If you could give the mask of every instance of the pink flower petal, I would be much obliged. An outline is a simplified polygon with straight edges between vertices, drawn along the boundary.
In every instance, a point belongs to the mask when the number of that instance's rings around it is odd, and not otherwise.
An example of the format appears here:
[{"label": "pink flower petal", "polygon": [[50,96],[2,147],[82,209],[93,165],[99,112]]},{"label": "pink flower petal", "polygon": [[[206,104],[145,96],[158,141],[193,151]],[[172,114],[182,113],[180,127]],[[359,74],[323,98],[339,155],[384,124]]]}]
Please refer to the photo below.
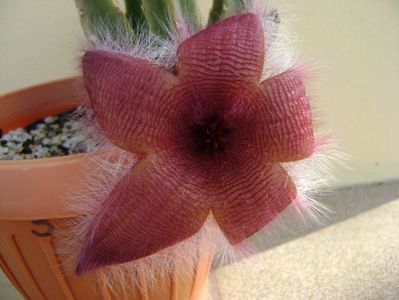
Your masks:
[{"label": "pink flower petal", "polygon": [[305,158],[314,152],[314,136],[312,120],[312,115],[309,102],[305,92],[305,87],[300,74],[295,71],[288,71],[262,82],[258,91],[252,101],[254,105],[252,112],[248,118],[250,126],[245,129],[248,141],[255,146],[263,148],[270,160],[282,162],[299,160]]},{"label": "pink flower petal", "polygon": [[102,51],[88,51],[83,58],[84,79],[96,117],[106,136],[119,147],[147,155],[117,185],[100,207],[92,222],[80,255],[77,270],[78,274],[103,266],[122,263],[145,257],[188,238],[199,230],[211,210],[221,229],[231,243],[236,244],[254,234],[271,221],[296,198],[296,187],[287,173],[277,162],[292,161],[306,157],[313,152],[314,144],[312,117],[301,76],[298,72],[289,71],[259,83],[264,63],[264,34],[258,15],[248,14],[232,17],[198,33],[181,44],[178,50],[176,76],[162,68],[143,60],[125,55]]},{"label": "pink flower petal", "polygon": [[279,164],[267,162],[263,154],[249,148],[236,153],[227,160],[220,171],[220,185],[216,195],[217,199],[212,205],[212,212],[217,222],[228,239],[232,244],[236,244],[249,237],[261,229],[271,221],[295,199],[296,195],[296,187],[287,173]]},{"label": "pink flower petal", "polygon": [[147,256],[183,240],[188,238],[200,229],[210,212],[209,194],[203,181],[203,176],[198,176],[196,169],[192,162],[184,160],[173,155],[164,155],[160,157],[150,157],[136,165],[133,170],[122,179],[100,208],[93,221],[82,249],[77,267],[78,274],[103,266],[122,263]]},{"label": "pink flower petal", "polygon": [[106,136],[114,143],[120,147],[135,152],[147,152],[148,148],[155,147],[161,147],[163,143],[167,142],[176,130],[176,122],[174,97],[171,97],[171,89],[178,80],[174,75],[162,68],[140,59],[120,54],[102,51],[87,51],[83,58],[83,70],[85,82],[96,117]]},{"label": "pink flower petal", "polygon": [[259,82],[263,67],[264,59],[264,43],[263,30],[259,18],[253,14],[246,14],[244,15],[234,16],[220,22],[200,32],[183,42],[178,49],[178,58],[177,69],[178,77],[185,82],[194,83],[196,88],[202,93],[207,92],[218,92],[236,87],[240,87],[247,82]]}]

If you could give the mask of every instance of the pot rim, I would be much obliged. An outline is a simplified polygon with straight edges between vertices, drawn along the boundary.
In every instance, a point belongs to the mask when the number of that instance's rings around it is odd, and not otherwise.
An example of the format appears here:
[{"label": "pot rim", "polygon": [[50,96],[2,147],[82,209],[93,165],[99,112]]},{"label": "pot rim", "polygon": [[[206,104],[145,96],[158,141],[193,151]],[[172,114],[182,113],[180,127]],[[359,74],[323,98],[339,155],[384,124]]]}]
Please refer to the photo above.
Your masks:
[{"label": "pot rim", "polygon": [[[79,188],[82,184],[82,178],[87,172],[88,164],[94,156],[101,155],[102,149],[92,152],[45,158],[13,160],[0,160],[0,220],[24,220],[49,219],[81,216],[84,212],[69,207],[71,193],[70,188]],[[0,125],[6,132],[12,128],[23,127],[34,120],[47,115],[53,115],[59,112],[75,107],[86,99],[87,95],[79,84],[78,77],[72,77],[39,84],[8,93],[0,97]]]},{"label": "pot rim", "polygon": [[[27,167],[31,168],[38,167],[43,167],[43,164],[57,164],[75,160],[86,159],[88,155],[93,155],[95,151],[88,153],[83,153],[73,154],[43,158],[36,158],[16,160],[0,160],[0,169],[10,169],[14,168],[18,169],[22,167]],[[68,82],[77,82],[80,77],[78,76],[73,76],[60,79],[53,80],[46,82],[40,83],[30,86],[25,87],[14,91],[8,92],[6,94],[0,95],[0,103],[5,100],[9,98],[15,98],[24,94],[32,92],[35,90],[39,90],[48,86],[67,83]]]},{"label": "pot rim", "polygon": [[2,99],[12,97],[20,93],[26,92],[32,90],[42,88],[49,85],[56,84],[57,84],[70,81],[70,82],[78,80],[81,77],[77,76],[72,76],[63,78],[59,79],[56,79],[44,82],[37,83],[32,85],[26,86],[19,89],[8,92],[5,93],[0,95],[0,101],[4,100]]}]

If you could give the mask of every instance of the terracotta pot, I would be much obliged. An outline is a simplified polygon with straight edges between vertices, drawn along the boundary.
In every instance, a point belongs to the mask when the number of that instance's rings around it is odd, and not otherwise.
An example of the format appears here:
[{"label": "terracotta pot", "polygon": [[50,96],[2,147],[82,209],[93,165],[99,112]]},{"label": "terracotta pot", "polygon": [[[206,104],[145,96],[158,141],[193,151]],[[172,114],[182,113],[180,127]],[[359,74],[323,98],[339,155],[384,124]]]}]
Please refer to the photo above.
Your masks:
[{"label": "terracotta pot", "polygon": [[[79,175],[85,173],[83,167],[91,154],[80,154],[54,158],[14,161],[0,161],[0,261],[1,267],[13,284],[26,299],[122,299],[122,295],[111,294],[106,287],[94,287],[88,277],[68,276],[64,274],[54,250],[53,232],[69,217],[76,217],[80,215],[78,211],[72,211],[65,208],[65,185],[79,185]],[[36,86],[0,97],[0,127],[6,132],[12,128],[24,126],[39,118],[65,111],[75,106],[81,96],[77,92],[75,79],[67,79]],[[202,257],[193,277],[177,281],[171,278],[159,285],[166,288],[154,290],[142,283],[142,289],[133,288],[126,299],[183,299],[200,299],[206,283],[211,261],[210,257]]]}]

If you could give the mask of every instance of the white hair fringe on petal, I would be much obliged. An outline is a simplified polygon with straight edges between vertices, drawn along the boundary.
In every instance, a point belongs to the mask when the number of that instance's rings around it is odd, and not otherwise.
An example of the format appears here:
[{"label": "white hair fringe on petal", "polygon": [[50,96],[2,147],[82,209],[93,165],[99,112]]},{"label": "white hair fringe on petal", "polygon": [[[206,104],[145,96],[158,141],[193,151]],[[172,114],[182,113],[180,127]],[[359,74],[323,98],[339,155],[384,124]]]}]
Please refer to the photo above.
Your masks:
[{"label": "white hair fringe on petal", "polygon": [[[297,185],[298,197],[284,212],[262,230],[246,241],[234,246],[230,244],[210,214],[202,229],[190,238],[147,257],[123,264],[102,268],[94,272],[93,276],[111,291],[125,291],[127,296],[130,288],[141,288],[143,283],[153,288],[158,279],[167,276],[179,278],[193,275],[198,263],[199,256],[204,253],[215,256],[215,264],[226,264],[240,260],[258,251],[253,241],[263,235],[269,236],[272,231],[290,230],[285,224],[286,218],[295,219],[303,223],[321,222],[329,210],[326,206],[314,200],[314,196],[325,190],[332,178],[331,168],[337,163],[341,163],[346,157],[334,147],[335,143],[328,135],[318,134],[315,153],[310,157],[300,161],[282,164]],[[74,196],[66,198],[68,208],[81,213],[82,217],[72,218],[61,227],[56,238],[56,248],[61,259],[63,268],[66,272],[73,273],[82,242],[86,235],[92,219],[100,205],[125,173],[134,166],[138,158],[133,154],[118,148],[108,142],[90,111],[89,103],[86,98],[83,109],[89,112],[82,121],[85,128],[97,137],[99,148],[87,163],[87,175],[81,179],[82,184],[78,189],[71,187],[68,192]],[[97,49],[125,54],[144,59],[173,71],[176,64],[176,52],[179,44],[196,33],[192,26],[182,14],[173,26],[165,24],[169,34],[165,39],[140,29],[135,36],[126,35],[124,30],[110,32],[104,21],[98,23],[96,33],[88,37],[83,50]],[[250,12],[256,14],[261,18],[265,36],[265,62],[262,81],[291,69],[298,70],[307,77],[312,70],[302,61],[294,50],[294,37],[288,29],[287,22],[282,22],[275,7],[260,0],[253,0],[241,9],[242,13]],[[81,81],[77,86],[83,87]]]}]

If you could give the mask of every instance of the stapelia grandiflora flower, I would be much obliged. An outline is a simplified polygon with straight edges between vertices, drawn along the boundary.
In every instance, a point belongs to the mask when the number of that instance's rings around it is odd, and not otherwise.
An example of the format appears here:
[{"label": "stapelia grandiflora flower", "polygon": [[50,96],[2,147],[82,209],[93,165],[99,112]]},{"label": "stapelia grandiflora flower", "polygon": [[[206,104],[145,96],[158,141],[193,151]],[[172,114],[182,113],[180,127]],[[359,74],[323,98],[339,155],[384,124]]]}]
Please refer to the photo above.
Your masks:
[{"label": "stapelia grandiflora flower", "polygon": [[85,83],[96,118],[104,133],[115,146],[140,155],[141,159],[118,183],[100,207],[91,224],[79,258],[77,274],[103,266],[122,263],[145,257],[184,240],[195,234],[208,218],[214,218],[227,240],[233,245],[241,242],[261,229],[294,201],[297,195],[295,184],[280,163],[299,160],[309,156],[314,151],[314,139],[311,110],[300,71],[292,69],[262,81],[261,77],[265,58],[264,34],[259,17],[252,13],[228,18],[192,36],[180,44],[177,51],[177,61],[173,72],[145,60],[121,53],[93,50],[86,52],[82,62]]}]

